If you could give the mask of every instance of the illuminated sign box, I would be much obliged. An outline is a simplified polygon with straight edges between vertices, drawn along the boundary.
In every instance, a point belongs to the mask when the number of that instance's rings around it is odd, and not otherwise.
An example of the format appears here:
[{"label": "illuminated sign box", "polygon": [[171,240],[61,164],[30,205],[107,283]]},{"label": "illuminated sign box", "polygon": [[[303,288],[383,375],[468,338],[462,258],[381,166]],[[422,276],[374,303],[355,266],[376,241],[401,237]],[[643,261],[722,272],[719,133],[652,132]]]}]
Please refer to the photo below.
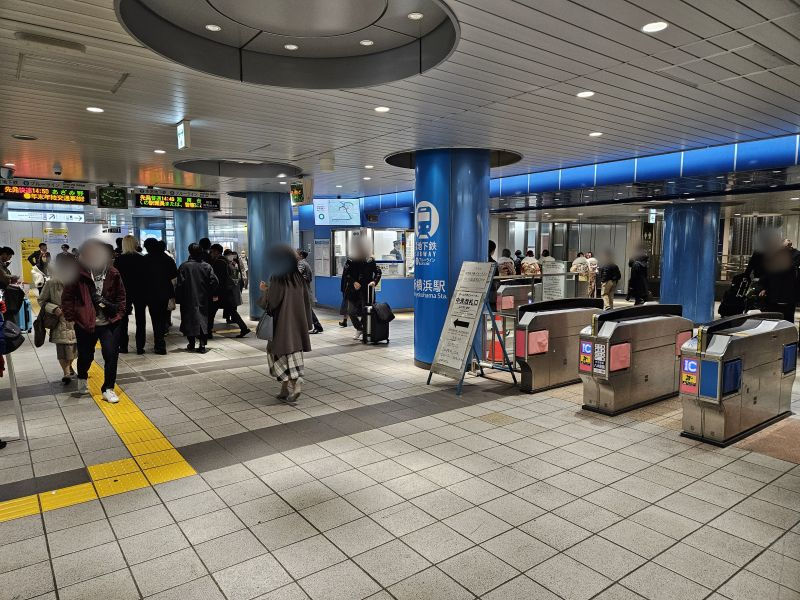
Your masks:
[{"label": "illuminated sign box", "polygon": [[143,208],[176,209],[183,209],[217,211],[220,210],[220,198],[179,195],[140,193],[135,193],[135,206]]},{"label": "illuminated sign box", "polygon": [[4,200],[26,202],[58,203],[65,204],[90,204],[89,190],[81,189],[68,189],[52,187],[44,187],[37,185],[3,185],[0,194],[0,199]]}]

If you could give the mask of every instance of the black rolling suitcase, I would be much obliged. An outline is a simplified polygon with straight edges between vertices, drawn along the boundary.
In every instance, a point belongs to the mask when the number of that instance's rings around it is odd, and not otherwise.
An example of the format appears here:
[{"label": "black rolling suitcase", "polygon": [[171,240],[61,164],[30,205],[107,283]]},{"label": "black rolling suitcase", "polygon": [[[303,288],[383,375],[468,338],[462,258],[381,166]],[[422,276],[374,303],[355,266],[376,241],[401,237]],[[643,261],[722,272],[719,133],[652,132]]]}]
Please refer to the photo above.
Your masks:
[{"label": "black rolling suitcase", "polygon": [[725,317],[740,314],[744,314],[750,308],[748,294],[751,283],[751,279],[746,274],[739,274],[733,277],[731,285],[724,293],[719,307],[718,312],[721,317]]},{"label": "black rolling suitcase", "polygon": [[364,324],[364,332],[361,340],[365,344],[369,343],[374,344],[384,341],[389,342],[389,323],[394,317],[387,303],[375,303],[375,292],[374,287],[370,287],[368,293],[368,302],[365,307]]}]

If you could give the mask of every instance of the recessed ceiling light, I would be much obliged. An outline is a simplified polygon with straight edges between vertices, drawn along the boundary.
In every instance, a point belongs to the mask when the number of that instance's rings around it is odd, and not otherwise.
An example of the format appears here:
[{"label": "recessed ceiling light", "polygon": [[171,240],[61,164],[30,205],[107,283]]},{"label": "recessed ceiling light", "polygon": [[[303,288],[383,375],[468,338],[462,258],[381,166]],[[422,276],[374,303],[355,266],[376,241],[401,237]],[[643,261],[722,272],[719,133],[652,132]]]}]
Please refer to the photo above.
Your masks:
[{"label": "recessed ceiling light", "polygon": [[372,177],[367,176],[363,177],[363,180],[371,180],[371,178]]},{"label": "recessed ceiling light", "polygon": [[104,111],[105,110],[99,107],[90,106],[85,108],[87,111],[93,113],[103,113]]},{"label": "recessed ceiling light", "polygon": [[416,21],[423,19],[424,15],[423,13],[419,12],[412,12],[407,15],[407,18],[411,20]]},{"label": "recessed ceiling light", "polygon": [[217,32],[221,31],[222,27],[216,24],[207,24],[206,26],[205,24],[205,29],[212,32]]},{"label": "recessed ceiling light", "polygon": [[284,181],[281,181],[278,183],[284,185],[288,182]]},{"label": "recessed ceiling light", "polygon": [[291,51],[295,51],[299,49],[299,46],[295,44],[285,44],[284,47],[287,50]]},{"label": "recessed ceiling light", "polygon": [[27,134],[12,134],[12,138],[19,140],[26,141],[31,141],[39,139],[35,136]]},{"label": "recessed ceiling light", "polygon": [[2,166],[9,167],[14,167],[15,165],[15,163],[9,162],[8,163],[4,163],[4,165]]},{"label": "recessed ceiling light", "polygon": [[389,112],[390,108],[385,106],[378,106],[373,109],[377,112],[382,113],[384,113]]},{"label": "recessed ceiling light", "polygon": [[338,188],[342,188],[344,186],[340,185],[337,185],[334,187]]},{"label": "recessed ceiling light", "polygon": [[603,135],[603,133],[601,132],[593,132],[589,133],[590,138],[591,137],[599,137]]},{"label": "recessed ceiling light", "polygon": [[162,149],[156,149],[155,148],[154,153],[159,154],[165,154],[166,151]]},{"label": "recessed ceiling light", "polygon": [[667,181],[668,184],[673,184],[676,182],[674,181]]},{"label": "recessed ceiling light", "polygon": [[577,213],[578,216],[582,216],[585,214],[581,212],[582,213]]},{"label": "recessed ceiling light", "polygon": [[284,173],[279,173],[277,176],[277,178],[285,178],[286,176],[286,174]]},{"label": "recessed ceiling light", "polygon": [[640,29],[646,33],[653,33],[661,31],[668,27],[668,23],[661,21],[657,21],[655,22],[647,23]]},{"label": "recessed ceiling light", "polygon": [[368,46],[372,46],[374,43],[374,41],[373,40],[365,39],[359,42],[360,45],[368,47]]},{"label": "recessed ceiling light", "polygon": [[582,98],[587,98],[591,97],[595,95],[595,92],[591,91],[581,91],[576,94],[577,97]]},{"label": "recessed ceiling light", "polygon": [[[792,197],[789,199],[794,200],[800,200],[800,197]],[[13,166],[13,165],[14,164],[10,165]],[[6,166],[8,166],[7,164]]]},{"label": "recessed ceiling light", "polygon": [[718,176],[715,178],[719,179],[723,179],[726,177],[724,176],[720,175],[722,176]]},{"label": "recessed ceiling light", "polygon": [[371,164],[367,164],[363,166],[365,167],[363,168],[368,169],[373,169],[374,167],[375,166]]},{"label": "recessed ceiling light", "polygon": [[751,180],[744,180],[743,183],[750,183],[753,181]]}]

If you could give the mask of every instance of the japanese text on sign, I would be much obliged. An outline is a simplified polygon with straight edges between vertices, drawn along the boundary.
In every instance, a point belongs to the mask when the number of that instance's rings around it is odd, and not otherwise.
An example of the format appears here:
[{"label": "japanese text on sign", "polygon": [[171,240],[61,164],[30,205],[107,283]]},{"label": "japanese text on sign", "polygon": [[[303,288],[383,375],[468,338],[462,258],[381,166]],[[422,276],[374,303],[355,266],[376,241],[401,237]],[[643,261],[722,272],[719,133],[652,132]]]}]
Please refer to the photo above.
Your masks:
[{"label": "japanese text on sign", "polygon": [[430,298],[441,298],[446,299],[446,285],[444,280],[416,279],[414,281],[414,293],[415,297]]},{"label": "japanese text on sign", "polygon": [[214,210],[220,210],[220,202],[219,198],[210,198],[194,196],[188,196],[157,194],[135,194],[136,206],[146,208],[164,208],[187,209]]},{"label": "japanese text on sign", "polygon": [[47,187],[8,185],[4,185],[2,189],[2,199],[35,202],[65,203],[86,204],[89,202],[88,191],[79,189],[63,189]]}]

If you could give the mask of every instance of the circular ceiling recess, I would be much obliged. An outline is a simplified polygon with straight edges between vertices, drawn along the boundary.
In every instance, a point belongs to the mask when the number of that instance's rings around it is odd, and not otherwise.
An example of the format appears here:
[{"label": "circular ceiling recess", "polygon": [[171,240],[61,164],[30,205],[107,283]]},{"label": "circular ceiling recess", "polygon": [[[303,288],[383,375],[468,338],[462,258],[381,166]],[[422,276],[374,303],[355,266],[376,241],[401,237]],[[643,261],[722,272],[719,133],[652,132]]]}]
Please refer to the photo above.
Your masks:
[{"label": "circular ceiling recess", "polygon": [[[522,154],[509,150],[490,149],[490,168],[503,167],[519,162],[522,158]],[[416,164],[416,154],[418,150],[412,150],[410,151],[403,151],[391,154],[385,157],[385,162],[392,166],[410,169],[414,169]],[[424,148],[419,150],[433,150],[437,148]]]},{"label": "circular ceiling recess", "polygon": [[174,162],[174,167],[179,170],[197,174],[221,177],[262,179],[283,177],[292,178],[299,176],[303,171],[299,167],[288,164],[255,161],[247,159],[198,159]]},{"label": "circular ceiling recess", "polygon": [[457,19],[442,0],[269,0],[136,0],[114,0],[118,19],[132,36],[162,56],[196,70],[248,83],[294,88],[329,89],[368,87],[402,79],[428,71],[449,57],[460,37]]}]

